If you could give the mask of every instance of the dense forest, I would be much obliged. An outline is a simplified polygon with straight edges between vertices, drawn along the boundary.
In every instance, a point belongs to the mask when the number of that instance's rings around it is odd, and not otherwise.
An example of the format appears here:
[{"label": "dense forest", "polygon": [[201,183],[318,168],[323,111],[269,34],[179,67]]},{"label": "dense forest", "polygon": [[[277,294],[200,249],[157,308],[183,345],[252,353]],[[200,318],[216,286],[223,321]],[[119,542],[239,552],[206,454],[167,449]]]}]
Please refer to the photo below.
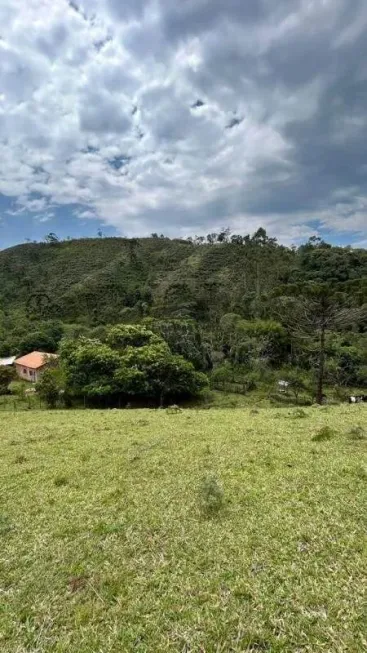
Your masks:
[{"label": "dense forest", "polygon": [[334,247],[315,236],[300,247],[286,248],[260,228],[253,236],[231,235],[228,230],[191,239],[169,239],[156,234],[142,239],[103,238],[60,241],[51,233],[43,243],[27,243],[0,252],[0,355],[19,355],[34,350],[56,352],[64,341],[75,341],[81,337],[105,343],[113,325],[140,325],[164,340],[174,355],[183,356],[197,371],[209,374],[213,383],[243,383],[249,389],[278,377],[287,377],[296,394],[313,383],[315,397],[321,400],[324,384],[341,387],[365,387],[367,383],[367,250],[347,247]]}]

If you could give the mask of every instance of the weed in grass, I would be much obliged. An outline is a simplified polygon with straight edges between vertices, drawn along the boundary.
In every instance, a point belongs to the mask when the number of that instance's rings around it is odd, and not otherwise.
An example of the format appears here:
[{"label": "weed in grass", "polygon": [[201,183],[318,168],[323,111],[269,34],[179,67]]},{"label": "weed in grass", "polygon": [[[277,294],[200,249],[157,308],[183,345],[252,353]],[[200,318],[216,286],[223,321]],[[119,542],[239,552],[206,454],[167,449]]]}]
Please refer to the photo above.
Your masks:
[{"label": "weed in grass", "polygon": [[141,456],[137,454],[132,455],[129,459],[129,462],[132,463],[134,463],[140,460],[141,458]]},{"label": "weed in grass", "polygon": [[121,593],[122,588],[120,579],[111,577],[107,577],[102,580],[98,589],[98,593],[103,599],[107,603],[112,604],[116,603]]},{"label": "weed in grass", "polygon": [[68,584],[70,592],[74,593],[86,587],[88,581],[88,577],[84,575],[79,575],[81,576],[77,576],[70,578]]},{"label": "weed in grass", "polygon": [[251,409],[250,414],[252,415],[259,414],[259,410],[257,409]]},{"label": "weed in grass", "polygon": [[351,428],[348,433],[348,438],[352,440],[363,440],[367,438],[367,434],[365,429],[361,426],[360,425]]},{"label": "weed in grass", "polygon": [[306,412],[301,408],[297,408],[297,409],[293,411],[292,416],[295,419],[302,419],[307,417],[308,416]]},{"label": "weed in grass", "polygon": [[254,636],[247,636],[241,640],[241,646],[247,647],[240,649],[250,653],[256,653],[267,652],[272,650],[272,643],[256,635]]},{"label": "weed in grass", "polygon": [[17,464],[22,464],[28,460],[24,454],[18,454],[16,457],[14,462]]},{"label": "weed in grass", "polygon": [[66,476],[62,475],[58,475],[60,476],[55,477],[54,481],[54,485],[57,487],[62,487],[68,485],[69,481],[69,480]]},{"label": "weed in grass", "polygon": [[121,533],[124,529],[124,525],[121,523],[110,523],[100,522],[94,527],[93,531],[96,535],[105,536]]},{"label": "weed in grass", "polygon": [[324,426],[317,431],[312,438],[313,441],[318,442],[328,441],[332,439],[336,434],[335,430],[328,426]]},{"label": "weed in grass", "polygon": [[169,414],[176,414],[182,412],[182,409],[177,405],[171,405],[173,406],[169,406],[166,410],[166,413]]},{"label": "weed in grass", "polygon": [[201,481],[199,488],[199,504],[201,512],[204,516],[208,518],[217,516],[222,510],[224,506],[224,490],[215,475],[206,475]]},{"label": "weed in grass", "polygon": [[359,465],[357,468],[357,477],[362,480],[367,480],[367,466],[365,465]]},{"label": "weed in grass", "polygon": [[10,520],[8,516],[0,514],[0,536],[8,534],[13,528],[13,527]]}]

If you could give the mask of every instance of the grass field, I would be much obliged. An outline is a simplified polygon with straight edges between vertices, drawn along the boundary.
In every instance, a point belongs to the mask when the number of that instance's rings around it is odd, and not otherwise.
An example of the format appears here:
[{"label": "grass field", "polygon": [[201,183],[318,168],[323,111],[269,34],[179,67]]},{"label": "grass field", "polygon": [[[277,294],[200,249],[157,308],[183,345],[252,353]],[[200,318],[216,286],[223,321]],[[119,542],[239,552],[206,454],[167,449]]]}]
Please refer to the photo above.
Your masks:
[{"label": "grass field", "polygon": [[177,414],[166,411],[37,411],[6,413],[0,416],[0,653],[46,652],[91,653],[155,652],[208,653],[256,651],[304,653],[333,652],[360,653],[367,649],[366,615],[363,592],[366,582],[367,416],[366,405],[298,409],[185,410]]}]

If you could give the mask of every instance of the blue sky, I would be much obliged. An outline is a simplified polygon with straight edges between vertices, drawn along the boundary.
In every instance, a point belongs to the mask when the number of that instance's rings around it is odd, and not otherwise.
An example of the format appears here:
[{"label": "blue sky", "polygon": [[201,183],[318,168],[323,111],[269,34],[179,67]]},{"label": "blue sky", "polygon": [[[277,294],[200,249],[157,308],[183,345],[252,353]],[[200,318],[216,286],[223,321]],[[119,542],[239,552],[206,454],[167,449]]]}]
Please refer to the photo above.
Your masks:
[{"label": "blue sky", "polygon": [[105,224],[99,219],[89,217],[84,219],[75,217],[76,213],[84,211],[83,207],[72,205],[54,207],[47,213],[34,213],[25,209],[19,211],[11,198],[0,196],[0,214],[3,218],[0,222],[0,249],[30,241],[42,241],[48,233],[53,232],[61,239],[85,237],[97,237],[101,231],[104,236],[117,236],[122,234],[116,228]]},{"label": "blue sky", "polygon": [[300,243],[316,233],[335,243],[367,246],[367,5],[365,0],[186,0],[180,3],[164,0],[29,0],[25,3],[3,0],[0,5],[0,173],[0,248],[28,240],[41,240],[50,230],[62,237],[95,236],[100,228],[105,235],[139,236],[157,232],[173,236],[204,234],[229,226],[234,233],[253,233],[260,225],[285,244]]}]

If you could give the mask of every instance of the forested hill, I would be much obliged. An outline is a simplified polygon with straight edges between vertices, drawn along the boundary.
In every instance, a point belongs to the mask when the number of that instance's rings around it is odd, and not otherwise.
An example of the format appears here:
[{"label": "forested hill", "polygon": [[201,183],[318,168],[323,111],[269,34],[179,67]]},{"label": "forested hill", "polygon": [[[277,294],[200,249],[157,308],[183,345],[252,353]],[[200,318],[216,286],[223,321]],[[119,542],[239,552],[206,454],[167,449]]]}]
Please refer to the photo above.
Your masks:
[{"label": "forested hill", "polygon": [[89,326],[134,321],[146,316],[161,317],[191,317],[204,324],[215,324],[226,313],[237,313],[247,319],[269,317],[268,298],[278,286],[312,280],[328,282],[335,286],[341,284],[361,302],[366,293],[367,265],[367,250],[333,247],[317,239],[313,239],[298,249],[280,246],[261,229],[252,237],[231,236],[227,234],[211,235],[207,239],[185,240],[172,240],[162,237],[136,239],[110,238],[86,239],[24,244],[0,252],[0,315],[3,322],[15,315],[20,319],[39,320],[60,320],[66,323],[82,323]]}]

